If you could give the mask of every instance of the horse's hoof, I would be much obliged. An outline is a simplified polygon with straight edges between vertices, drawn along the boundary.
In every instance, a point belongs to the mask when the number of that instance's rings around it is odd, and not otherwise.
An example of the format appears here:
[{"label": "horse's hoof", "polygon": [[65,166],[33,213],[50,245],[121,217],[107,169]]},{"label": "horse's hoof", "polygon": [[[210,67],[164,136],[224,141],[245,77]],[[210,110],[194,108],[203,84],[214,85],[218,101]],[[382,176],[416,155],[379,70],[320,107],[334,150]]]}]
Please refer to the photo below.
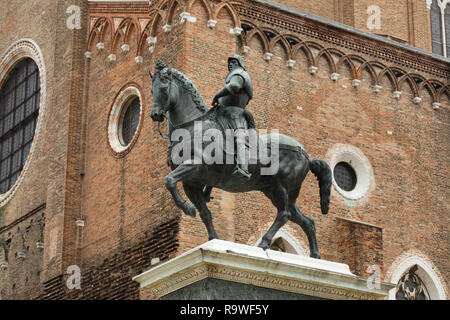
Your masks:
[{"label": "horse's hoof", "polygon": [[194,218],[196,217],[196,209],[194,205],[189,203],[187,204],[186,205],[184,210],[183,208],[183,210],[185,214]]},{"label": "horse's hoof", "polygon": [[318,253],[311,253],[310,257],[313,258],[317,259],[321,259],[320,254]]},{"label": "horse's hoof", "polygon": [[268,250],[269,249],[269,245],[267,244],[260,243],[258,246],[258,247],[263,249],[264,250]]}]

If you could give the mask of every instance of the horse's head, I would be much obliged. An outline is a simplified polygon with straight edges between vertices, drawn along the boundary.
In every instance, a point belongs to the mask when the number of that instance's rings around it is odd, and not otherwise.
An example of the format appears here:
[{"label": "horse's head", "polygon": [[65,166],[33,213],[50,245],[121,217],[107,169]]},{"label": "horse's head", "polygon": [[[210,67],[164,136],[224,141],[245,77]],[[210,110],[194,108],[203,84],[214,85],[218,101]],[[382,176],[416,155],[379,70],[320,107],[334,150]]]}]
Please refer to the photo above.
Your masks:
[{"label": "horse's head", "polygon": [[162,61],[158,59],[156,63],[156,71],[154,75],[151,71],[150,75],[152,79],[152,84],[153,106],[150,115],[153,121],[163,122],[164,116],[170,109],[174,105],[175,101],[175,96],[173,90],[174,85],[172,75],[172,69],[166,67]]}]

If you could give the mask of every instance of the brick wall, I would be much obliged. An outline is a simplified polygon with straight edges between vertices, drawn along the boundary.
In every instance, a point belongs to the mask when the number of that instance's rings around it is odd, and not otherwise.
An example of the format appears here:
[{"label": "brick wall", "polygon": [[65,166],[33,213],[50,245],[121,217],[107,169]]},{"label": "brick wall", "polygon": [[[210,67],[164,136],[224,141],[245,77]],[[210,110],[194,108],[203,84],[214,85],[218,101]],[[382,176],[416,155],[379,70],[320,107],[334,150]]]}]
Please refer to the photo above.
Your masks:
[{"label": "brick wall", "polygon": [[[388,36],[424,50],[431,51],[431,45],[429,23],[429,17],[430,13],[426,6],[426,1],[416,0],[357,0],[310,1],[302,0],[277,0],[278,3],[310,13],[355,27],[362,30]],[[372,14],[367,13],[369,6],[378,6],[380,10],[381,23],[379,29],[369,29],[367,25],[368,19]]]},{"label": "brick wall", "polygon": [[80,289],[70,289],[66,284],[69,279],[69,275],[61,275],[43,283],[43,289],[40,295],[34,297],[34,299],[44,299],[48,300],[57,299],[80,299],[85,300],[112,299],[116,300],[129,299],[139,299],[139,284],[132,280],[133,277],[152,267],[152,260],[158,258],[159,262],[163,262],[174,257],[177,251],[178,243],[178,232],[179,216],[174,216],[166,222],[160,225],[155,227],[139,237],[137,242],[133,246],[124,248],[118,251],[113,255],[106,258],[98,265],[91,265],[87,264],[82,270],[80,284]]},{"label": "brick wall", "polygon": [[381,269],[383,265],[383,246],[382,229],[378,227],[350,220],[338,218],[338,233],[337,252],[340,260],[349,265],[351,272],[362,276],[369,277],[375,270],[371,270],[372,266],[377,266]]}]

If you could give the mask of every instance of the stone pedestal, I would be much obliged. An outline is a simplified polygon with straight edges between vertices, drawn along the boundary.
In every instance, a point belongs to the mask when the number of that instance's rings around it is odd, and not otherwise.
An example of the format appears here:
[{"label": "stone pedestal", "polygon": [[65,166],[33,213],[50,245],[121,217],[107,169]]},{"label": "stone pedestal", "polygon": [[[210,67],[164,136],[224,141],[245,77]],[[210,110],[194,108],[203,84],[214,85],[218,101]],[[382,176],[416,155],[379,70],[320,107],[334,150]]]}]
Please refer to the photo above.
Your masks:
[{"label": "stone pedestal", "polygon": [[252,299],[273,300],[280,299],[284,300],[321,299],[355,299],[360,300],[385,298],[394,285],[387,283],[368,283],[368,279],[356,276],[350,272],[348,265],[281,252],[269,250],[265,251],[260,248],[219,240],[212,240],[185,253],[165,263],[158,265],[132,279],[140,283],[140,299],[159,299],[168,300],[177,299],[204,300],[208,299],[225,300],[245,300]]}]

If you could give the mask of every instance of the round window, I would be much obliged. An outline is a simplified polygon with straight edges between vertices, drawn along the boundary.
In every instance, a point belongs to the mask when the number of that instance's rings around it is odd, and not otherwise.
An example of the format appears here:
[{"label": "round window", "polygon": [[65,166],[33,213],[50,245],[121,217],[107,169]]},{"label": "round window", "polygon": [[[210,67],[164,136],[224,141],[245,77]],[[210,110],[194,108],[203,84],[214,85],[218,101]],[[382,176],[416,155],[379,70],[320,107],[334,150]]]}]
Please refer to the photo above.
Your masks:
[{"label": "round window", "polygon": [[140,91],[135,85],[127,85],[119,92],[111,108],[107,126],[109,144],[113,152],[113,155],[120,158],[126,155],[130,150],[136,141],[139,131],[142,126],[143,105],[142,98]]},{"label": "round window", "polygon": [[356,174],[354,170],[348,163],[344,162],[339,162],[334,168],[333,174],[336,182],[341,189],[345,191],[352,191],[355,187],[357,182],[357,178]]},{"label": "round window", "polygon": [[369,193],[374,190],[375,186],[373,171],[370,163],[361,150],[351,145],[339,144],[335,144],[327,153],[327,159],[329,159],[329,164],[333,172],[333,185],[336,191],[348,200],[358,200],[358,205],[359,205],[365,202]]},{"label": "round window", "polygon": [[134,97],[130,99],[130,100],[122,111],[120,124],[119,137],[120,141],[123,146],[128,146],[132,140],[137,130],[139,124],[140,114],[140,108],[141,110],[140,102],[138,97]]}]

